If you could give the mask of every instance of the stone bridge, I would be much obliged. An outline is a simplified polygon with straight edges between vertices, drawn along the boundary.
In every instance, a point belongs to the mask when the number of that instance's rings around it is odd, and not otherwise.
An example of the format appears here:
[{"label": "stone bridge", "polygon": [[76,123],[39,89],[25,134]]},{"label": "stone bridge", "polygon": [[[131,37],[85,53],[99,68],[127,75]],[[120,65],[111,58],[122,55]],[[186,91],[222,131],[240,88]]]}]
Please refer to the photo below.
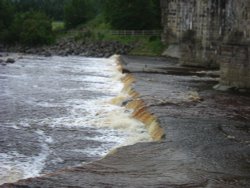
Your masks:
[{"label": "stone bridge", "polygon": [[177,57],[183,65],[198,66],[204,66],[212,68],[219,67],[221,68],[221,79],[220,84],[226,86],[238,88],[250,88],[250,12],[250,0],[195,0],[161,0],[162,14],[162,21],[164,29],[162,37],[163,42],[169,46],[164,55]]}]

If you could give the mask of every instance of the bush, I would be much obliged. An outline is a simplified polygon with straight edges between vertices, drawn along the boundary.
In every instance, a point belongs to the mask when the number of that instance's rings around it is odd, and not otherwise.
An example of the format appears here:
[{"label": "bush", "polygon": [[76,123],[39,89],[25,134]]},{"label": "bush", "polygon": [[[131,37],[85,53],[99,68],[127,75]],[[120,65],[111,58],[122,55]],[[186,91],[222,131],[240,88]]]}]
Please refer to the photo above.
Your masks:
[{"label": "bush", "polygon": [[60,32],[64,31],[65,26],[64,23],[65,22],[59,21],[53,21],[52,24],[52,30],[55,32]]},{"label": "bush", "polygon": [[11,24],[13,19],[14,9],[8,0],[0,0],[0,42],[6,42],[8,37],[8,30]]},{"label": "bush", "polygon": [[158,1],[148,0],[106,0],[105,3],[105,17],[107,22],[111,24],[111,26],[115,29],[128,29],[132,30],[151,29],[159,28],[160,24],[160,10],[159,6],[156,5]]},{"label": "bush", "polygon": [[86,0],[70,0],[65,4],[64,11],[64,20],[66,28],[69,29],[73,28],[79,25],[88,21],[91,17],[91,8]]},{"label": "bush", "polygon": [[53,42],[54,38],[52,30],[51,20],[44,14],[40,12],[29,12],[27,13],[17,14],[10,28],[10,33],[11,37],[8,41],[15,42],[19,42],[26,45],[34,45],[49,44]]},{"label": "bush", "polygon": [[166,47],[162,44],[161,39],[160,37],[150,37],[144,36],[140,38],[137,45],[131,52],[132,55],[136,55],[153,56],[161,56],[162,53],[165,48]]}]

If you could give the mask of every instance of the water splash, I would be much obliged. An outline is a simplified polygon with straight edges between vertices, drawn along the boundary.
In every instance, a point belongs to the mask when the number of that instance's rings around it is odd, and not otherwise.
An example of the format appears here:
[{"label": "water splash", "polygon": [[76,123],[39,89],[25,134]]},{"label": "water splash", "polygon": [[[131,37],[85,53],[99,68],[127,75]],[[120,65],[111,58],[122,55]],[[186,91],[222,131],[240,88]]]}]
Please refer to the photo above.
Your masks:
[{"label": "water splash", "polygon": [[[7,182],[13,182],[20,179],[38,176],[44,173],[52,172],[57,169],[68,167],[79,164],[83,161],[102,157],[115,147],[127,145],[142,141],[150,141],[151,139],[142,123],[132,117],[132,111],[111,102],[117,95],[120,101],[130,97],[127,91],[123,91],[125,84],[120,80],[125,76],[119,71],[120,67],[115,56],[109,59],[88,58],[71,56],[67,57],[48,57],[24,56],[20,59],[17,58],[16,63],[7,66],[0,70],[1,91],[0,96],[0,105],[4,108],[0,112],[0,128],[2,133],[0,139],[4,140],[5,144],[0,146],[0,151],[5,151],[0,154],[0,184]],[[79,163],[74,163],[76,159],[79,159]]]}]

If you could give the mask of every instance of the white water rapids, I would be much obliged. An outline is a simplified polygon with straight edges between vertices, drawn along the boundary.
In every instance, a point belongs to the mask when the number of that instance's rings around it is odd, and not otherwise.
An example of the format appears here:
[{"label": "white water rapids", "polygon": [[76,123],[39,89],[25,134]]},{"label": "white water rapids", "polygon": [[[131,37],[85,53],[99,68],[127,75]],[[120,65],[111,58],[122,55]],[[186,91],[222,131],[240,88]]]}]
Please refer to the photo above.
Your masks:
[{"label": "white water rapids", "polygon": [[131,144],[142,141],[147,141],[151,139],[146,131],[143,124],[131,117],[131,113],[123,107],[117,106],[110,103],[113,98],[121,94],[123,84],[120,79],[124,76],[117,69],[116,59],[114,57],[109,59],[86,58],[73,56],[65,57],[52,56],[54,57],[24,56],[17,54],[11,54],[17,58],[16,63],[5,66],[0,66],[0,180],[0,184],[11,182],[26,178],[38,176],[61,169],[80,165],[100,158],[104,156],[112,149],[116,147]]}]

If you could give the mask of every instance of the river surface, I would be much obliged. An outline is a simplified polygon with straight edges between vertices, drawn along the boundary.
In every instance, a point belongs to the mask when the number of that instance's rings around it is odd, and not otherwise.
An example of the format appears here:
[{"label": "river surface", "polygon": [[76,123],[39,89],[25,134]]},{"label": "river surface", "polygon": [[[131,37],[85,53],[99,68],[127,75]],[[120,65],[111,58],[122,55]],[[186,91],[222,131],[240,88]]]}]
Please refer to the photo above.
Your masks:
[{"label": "river surface", "polygon": [[104,156],[112,149],[116,147],[135,143],[141,141],[146,141],[150,140],[149,136],[144,128],[143,124],[131,118],[131,112],[122,107],[111,104],[111,100],[122,93],[123,83],[119,80],[123,76],[117,69],[115,58],[106,59],[88,58],[72,56],[66,57],[61,57],[55,56],[51,57],[25,56],[14,54],[18,58],[16,63],[5,66],[0,66],[0,184],[8,182],[13,182],[25,178],[34,177],[53,172],[60,169],[73,167],[99,159]]}]

